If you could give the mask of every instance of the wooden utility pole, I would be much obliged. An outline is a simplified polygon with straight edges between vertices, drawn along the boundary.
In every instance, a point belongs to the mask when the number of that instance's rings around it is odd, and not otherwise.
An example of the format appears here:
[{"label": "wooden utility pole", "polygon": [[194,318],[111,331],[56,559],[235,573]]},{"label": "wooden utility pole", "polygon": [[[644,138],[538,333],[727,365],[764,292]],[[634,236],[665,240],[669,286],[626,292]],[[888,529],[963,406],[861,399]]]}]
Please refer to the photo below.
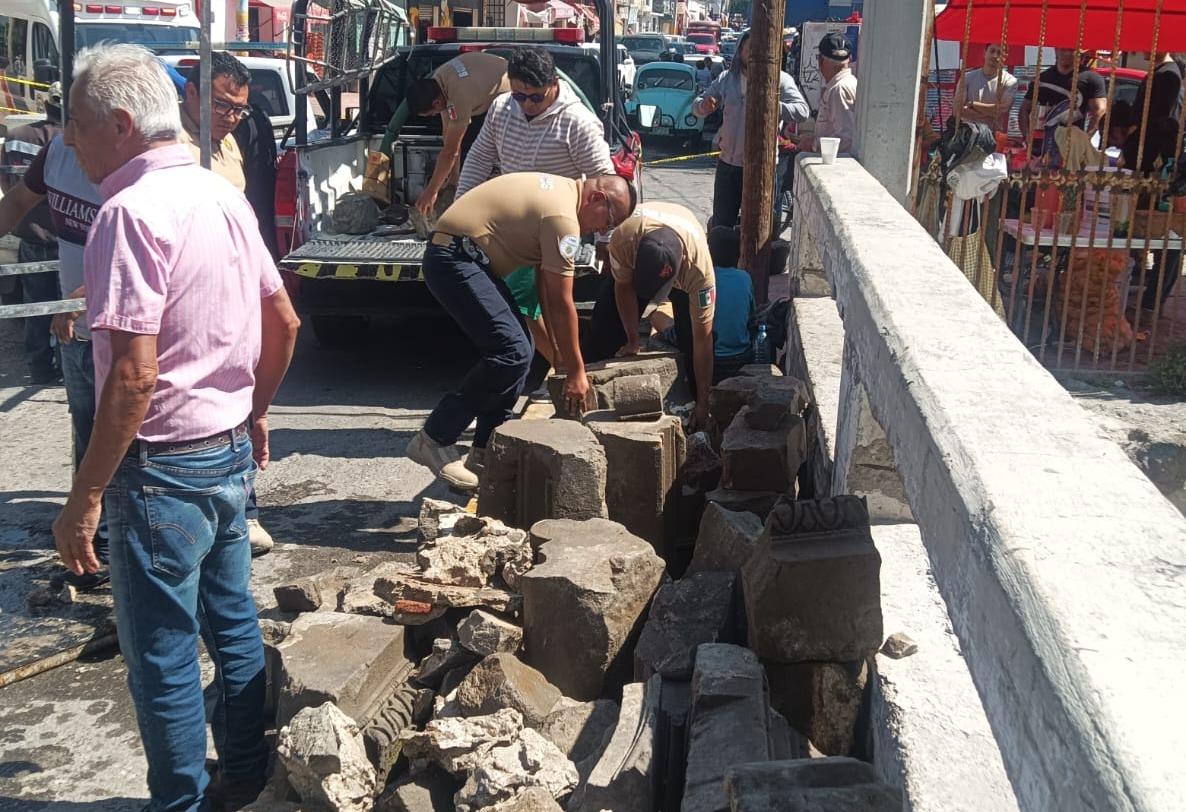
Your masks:
[{"label": "wooden utility pole", "polygon": [[779,105],[779,81],[782,64],[782,35],[784,16],[784,0],[754,0],[751,7],[751,21],[747,65],[746,88],[745,158],[741,214],[741,266],[748,271],[753,281],[755,297],[760,305],[768,299],[769,254],[772,229],[777,139],[780,126]]}]

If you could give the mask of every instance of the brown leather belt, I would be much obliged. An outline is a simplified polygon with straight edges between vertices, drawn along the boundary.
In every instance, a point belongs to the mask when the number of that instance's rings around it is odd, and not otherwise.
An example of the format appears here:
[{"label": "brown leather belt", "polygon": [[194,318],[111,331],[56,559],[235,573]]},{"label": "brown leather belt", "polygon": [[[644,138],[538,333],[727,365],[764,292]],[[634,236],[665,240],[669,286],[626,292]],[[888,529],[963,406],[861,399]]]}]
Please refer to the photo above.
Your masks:
[{"label": "brown leather belt", "polygon": [[247,421],[231,429],[202,438],[188,441],[170,442],[150,442],[138,439],[134,440],[129,447],[125,456],[134,458],[141,457],[168,456],[185,454],[230,445],[236,441],[244,441],[250,436]]}]

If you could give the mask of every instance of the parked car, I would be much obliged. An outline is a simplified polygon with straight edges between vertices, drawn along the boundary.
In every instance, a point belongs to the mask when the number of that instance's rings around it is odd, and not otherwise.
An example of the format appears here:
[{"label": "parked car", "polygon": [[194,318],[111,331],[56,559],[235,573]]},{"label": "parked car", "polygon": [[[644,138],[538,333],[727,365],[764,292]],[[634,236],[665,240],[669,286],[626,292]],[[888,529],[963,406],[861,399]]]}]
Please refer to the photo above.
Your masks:
[{"label": "parked car", "polygon": [[631,128],[643,135],[673,137],[697,143],[703,138],[704,120],[692,114],[692,104],[697,95],[696,72],[692,64],[676,62],[652,62],[638,69],[635,79],[634,93],[625,105],[627,120]]},{"label": "parked car", "polygon": [[[628,90],[633,87],[636,68],[635,62],[628,49],[621,43],[616,43],[617,58],[617,70],[619,81],[624,90]],[[582,47],[592,51],[596,57],[599,53],[600,47],[599,43],[584,43]]]},{"label": "parked car", "polygon": [[735,38],[731,39],[726,39],[722,41],[719,47],[719,54],[723,59],[726,67],[730,66],[736,53],[739,40]]},{"label": "parked car", "polygon": [[720,52],[716,37],[709,33],[691,33],[687,35],[687,41],[694,45],[698,53],[708,55],[714,55]]},{"label": "parked car", "polygon": [[667,46],[663,35],[657,34],[642,34],[625,36],[621,41],[628,51],[637,68],[647,63],[658,60],[660,56]]}]

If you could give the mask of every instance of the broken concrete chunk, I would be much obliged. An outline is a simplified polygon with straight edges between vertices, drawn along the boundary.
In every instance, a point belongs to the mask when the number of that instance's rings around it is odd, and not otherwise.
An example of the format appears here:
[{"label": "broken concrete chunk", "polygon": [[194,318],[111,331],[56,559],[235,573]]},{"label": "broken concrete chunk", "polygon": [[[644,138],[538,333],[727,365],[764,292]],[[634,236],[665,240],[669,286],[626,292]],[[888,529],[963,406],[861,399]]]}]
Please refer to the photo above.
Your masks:
[{"label": "broken concrete chunk", "polygon": [[591,756],[599,755],[617,722],[619,710],[617,703],[607,699],[601,699],[589,702],[577,702],[562,697],[537,730],[555,745],[580,767],[580,763]]},{"label": "broken concrete chunk", "polygon": [[485,468],[479,491],[479,503],[482,513],[501,520],[512,526],[525,528],[542,519],[553,518],[585,519],[605,516],[606,458],[601,446],[590,430],[580,423],[564,420],[535,420],[506,422],[495,431],[487,451]]},{"label": "broken concrete chunk", "polygon": [[359,192],[347,192],[336,200],[332,213],[332,229],[333,233],[361,235],[368,234],[377,227],[380,211],[374,200],[367,195]]},{"label": "broken concrete chunk", "polygon": [[435,718],[427,723],[423,731],[404,731],[400,737],[403,741],[403,753],[410,759],[422,759],[436,764],[455,777],[463,777],[479,762],[475,752],[484,745],[509,743],[516,739],[523,728],[523,717],[517,710],[505,708],[491,715],[466,718],[460,717]]},{"label": "broken concrete chunk", "polygon": [[770,759],[768,706],[763,669],[753,652],[743,647],[725,644],[706,644],[698,647],[692,681],[692,705],[689,723],[687,766],[682,812],[717,812],[728,807],[723,778],[728,767]]},{"label": "broken concrete chunk", "polygon": [[764,812],[774,809],[798,812],[900,812],[903,802],[900,791],[881,783],[872,765],[849,758],[821,758],[788,760],[735,766],[726,773],[725,783],[730,812]]},{"label": "broken concrete chunk", "polygon": [[287,771],[289,782],[307,805],[327,807],[338,812],[367,812],[372,809],[376,785],[375,772],[367,758],[362,738],[354,721],[329,701],[319,706],[303,708],[280,732],[277,751]]},{"label": "broken concrete chunk", "polygon": [[530,787],[512,799],[488,808],[485,812],[563,812],[563,808],[545,787]]},{"label": "broken concrete chunk", "polygon": [[609,391],[609,405],[619,419],[628,420],[655,419],[663,413],[663,396],[660,378],[656,373],[646,374],[621,376],[611,381]]},{"label": "broken concrete chunk", "polygon": [[752,427],[749,421],[751,407],[745,405],[725,432],[721,447],[722,469],[721,483],[723,487],[739,490],[770,490],[786,493],[790,491],[803,456],[797,454],[792,458],[788,451],[788,436],[804,437],[802,445],[805,449],[805,428],[801,416],[786,414],[784,423],[779,423],[772,431]]},{"label": "broken concrete chunk", "polygon": [[324,607],[332,610],[337,608],[337,595],[351,579],[361,576],[361,570],[357,567],[335,567],[328,570],[273,587],[273,593],[280,611],[289,613],[312,612]]},{"label": "broken concrete chunk", "polygon": [[411,671],[414,664],[405,656],[404,628],[380,618],[329,612],[304,613],[293,621],[289,635],[276,647],[280,657],[278,680],[277,724],[282,726],[294,717],[300,709],[332,702],[358,724],[364,725],[372,718],[394,689]]},{"label": "broken concrete chunk", "polygon": [[805,736],[823,753],[834,756],[847,756],[854,750],[856,725],[868,681],[867,660],[848,663],[812,662],[790,664],[766,663],[771,705],[797,730]]},{"label": "broken concrete chunk", "polygon": [[511,653],[496,653],[485,658],[472,669],[458,687],[455,701],[462,714],[468,716],[486,715],[508,707],[521,712],[525,725],[532,727],[540,725],[561,697],[560,691],[546,679],[544,675],[522,662]]},{"label": "broken concrete chunk", "polygon": [[531,567],[532,558],[525,531],[508,527],[496,519],[463,515],[458,517],[449,535],[441,535],[432,541],[423,543],[417,553],[417,561],[423,580],[446,584],[473,587],[484,587],[490,585],[496,576],[501,576],[509,587],[516,589],[519,575]]},{"label": "broken concrete chunk", "polygon": [[418,531],[421,542],[432,541],[440,536],[449,534],[456,521],[461,517],[467,515],[463,507],[450,502],[424,497],[422,501],[419,514]]},{"label": "broken concrete chunk", "polygon": [[689,567],[689,572],[714,571],[723,571],[739,573],[755,549],[763,528],[763,522],[755,513],[729,510],[718,503],[709,503],[705,508],[702,518],[692,561]]},{"label": "broken concrete chunk", "polygon": [[897,632],[888,636],[880,649],[881,653],[893,659],[901,659],[917,653],[918,649],[918,644],[909,636],[901,632]]},{"label": "broken concrete chunk", "polygon": [[685,455],[684,435],[679,417],[663,416],[655,421],[623,422],[615,420],[591,420],[586,423],[603,447],[607,463],[606,500],[609,518],[620,523],[633,533],[647,540],[659,550],[663,549],[666,511],[669,498],[676,483]]},{"label": "broken concrete chunk", "polygon": [[785,405],[791,414],[800,415],[808,402],[806,386],[800,381],[789,376],[769,377],[757,377],[749,375],[740,375],[722,381],[712,388],[710,395],[710,409],[715,425],[722,431],[727,430],[743,407],[762,402],[772,402]]},{"label": "broken concrete chunk", "polygon": [[454,812],[453,798],[461,783],[433,765],[415,774],[407,776],[388,788],[376,801],[375,812]]},{"label": "broken concrete chunk", "polygon": [[513,800],[532,787],[543,788],[553,799],[568,795],[578,782],[576,767],[554,746],[532,729],[523,729],[515,739],[506,743],[496,743],[480,747],[476,754],[475,763],[465,783],[455,796],[457,812],[478,812],[500,803]]},{"label": "broken concrete chunk", "polygon": [[711,491],[719,486],[722,465],[719,455],[714,448],[708,432],[700,431],[687,436],[685,460],[680,475],[681,484],[685,487],[700,492]]},{"label": "broken concrete chunk", "polygon": [[406,567],[401,570],[391,572],[375,581],[374,593],[398,610],[402,607],[406,612],[416,608],[416,604],[426,604],[441,611],[452,608],[488,608],[498,612],[513,614],[521,609],[521,600],[518,594],[494,587],[471,587],[443,584],[425,580],[420,573]]},{"label": "broken concrete chunk", "polygon": [[753,491],[736,490],[729,488],[722,487],[705,494],[707,502],[717,504],[727,510],[753,513],[758,516],[763,522],[775,505],[784,495],[780,492],[767,490]]},{"label": "broken concrete chunk", "polygon": [[671,679],[691,679],[697,646],[704,643],[733,643],[737,634],[737,611],[734,587],[736,575],[730,572],[699,572],[660,587],[656,594],[635,650],[635,678],[644,682],[656,673]]},{"label": "broken concrete chunk", "polygon": [[540,562],[523,577],[525,659],[566,695],[577,700],[592,700],[624,683],[633,671],[632,648],[651,597],[664,575],[664,563],[649,543],[611,522],[546,521],[533,527],[532,536],[552,539],[539,548]]},{"label": "broken concrete chunk", "polygon": [[431,688],[439,688],[446,674],[454,669],[462,667],[471,667],[478,662],[479,657],[464,647],[457,641],[445,638],[439,638],[433,641],[432,651],[421,663],[412,678],[416,683]]},{"label": "broken concrete chunk", "polygon": [[[586,365],[586,372],[592,391],[597,393],[596,402],[588,408],[611,408],[612,392],[609,387],[613,380],[620,377],[653,374],[659,377],[659,385],[662,398],[674,402],[685,402],[688,398],[682,396],[678,365],[675,353],[644,353],[633,357],[611,359]],[[548,378],[547,386],[558,417],[574,419],[578,416],[569,414],[562,394],[565,376],[553,374]]]},{"label": "broken concrete chunk", "polygon": [[870,534],[864,499],[841,495],[830,499],[795,501],[786,498],[775,507],[752,557],[743,569],[743,585],[750,645],[763,660],[784,663],[811,661],[846,662],[865,659],[880,647],[883,637],[880,597],[880,558]]},{"label": "broken concrete chunk", "polygon": [[652,812],[656,807],[657,774],[661,767],[656,760],[656,738],[658,734],[661,678],[655,677],[647,683],[630,683],[623,688],[621,709],[617,723],[607,746],[586,780],[573,795],[567,806],[568,812],[601,812],[606,809],[615,812]]},{"label": "broken concrete chunk", "polygon": [[521,647],[523,636],[522,629],[517,625],[481,610],[474,610],[457,627],[458,639],[461,645],[480,656],[486,656],[499,652],[515,653]]}]

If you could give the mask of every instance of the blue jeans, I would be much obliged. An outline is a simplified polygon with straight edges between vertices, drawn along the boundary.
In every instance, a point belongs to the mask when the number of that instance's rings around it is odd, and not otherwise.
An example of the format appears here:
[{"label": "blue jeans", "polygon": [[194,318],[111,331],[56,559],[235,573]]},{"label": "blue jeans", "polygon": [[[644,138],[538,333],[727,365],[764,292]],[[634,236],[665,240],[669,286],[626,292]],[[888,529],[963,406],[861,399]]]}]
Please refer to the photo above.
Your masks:
[{"label": "blue jeans", "polygon": [[249,440],[244,432],[227,445],[180,455],[127,457],[122,463],[105,494],[111,540],[111,580],[115,601],[118,635],[148,766],[148,782],[153,812],[196,812],[202,808],[207,783],[205,716],[198,657],[199,632],[215,665],[216,704],[212,724],[222,775],[229,779],[263,779],[266,768],[264,701],[266,688],[263,647],[250,586],[251,560],[243,507],[255,473]]},{"label": "blue jeans", "polygon": [[430,291],[476,346],[483,359],[466,375],[457,390],[446,394],[425,423],[424,430],[436,443],[454,444],[473,419],[477,420],[473,443],[474,447],[485,448],[494,429],[510,418],[529,371],[534,352],[534,345],[513,297],[505,282],[466,255],[460,248],[429,244],[424,256],[424,279]]},{"label": "blue jeans", "polygon": [[[75,337],[75,340],[60,344],[62,371],[66,395],[73,428],[73,442],[74,466],[76,471],[89,444],[94,424],[96,402],[92,343]],[[103,564],[108,562],[108,534],[105,510],[101,516],[94,544],[96,555]]]}]

